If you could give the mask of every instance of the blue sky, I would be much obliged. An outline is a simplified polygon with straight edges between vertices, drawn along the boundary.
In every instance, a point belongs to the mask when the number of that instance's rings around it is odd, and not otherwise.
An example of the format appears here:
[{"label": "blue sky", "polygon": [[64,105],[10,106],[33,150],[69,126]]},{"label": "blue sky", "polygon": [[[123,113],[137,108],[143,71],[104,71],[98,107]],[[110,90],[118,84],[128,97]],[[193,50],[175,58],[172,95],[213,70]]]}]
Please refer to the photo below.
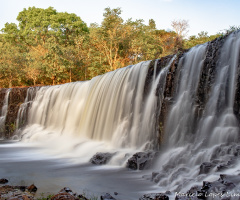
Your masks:
[{"label": "blue sky", "polygon": [[190,26],[188,35],[196,35],[203,30],[211,34],[215,34],[218,32],[228,28],[231,26],[240,26],[240,0],[6,0],[2,0],[0,8],[0,29],[3,29],[5,23],[10,22],[17,23],[16,18],[19,12],[26,8],[33,6],[41,8],[47,8],[50,6],[54,7],[59,12],[63,12],[74,13],[81,17],[82,20],[88,24],[96,22],[96,23],[100,24],[103,18],[104,7],[115,8],[120,7],[122,10],[122,17],[125,21],[130,18],[134,19],[143,19],[147,25],[149,19],[154,19],[158,29],[164,29],[166,30],[171,29],[171,21],[182,19],[188,20]]}]

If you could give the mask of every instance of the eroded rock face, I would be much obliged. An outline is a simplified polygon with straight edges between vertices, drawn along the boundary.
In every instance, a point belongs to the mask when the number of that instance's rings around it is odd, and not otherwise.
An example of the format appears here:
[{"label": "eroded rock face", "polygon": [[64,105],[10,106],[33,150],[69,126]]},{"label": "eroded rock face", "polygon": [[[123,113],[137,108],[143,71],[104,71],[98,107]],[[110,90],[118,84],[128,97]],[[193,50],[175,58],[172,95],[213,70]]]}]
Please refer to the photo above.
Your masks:
[{"label": "eroded rock face", "polygon": [[18,111],[20,106],[24,101],[26,97],[28,88],[27,87],[25,88],[12,88],[10,93],[9,95],[8,110],[5,125],[6,132],[5,134],[6,138],[10,138],[13,134],[16,128],[16,122]]},{"label": "eroded rock face", "polygon": [[5,88],[1,88],[0,91],[0,114],[3,106],[4,100],[6,93],[7,89]]},{"label": "eroded rock face", "polygon": [[133,170],[139,170],[148,169],[153,163],[158,153],[156,152],[137,152],[139,153],[135,153],[129,160],[128,158],[127,164],[127,168],[129,168]]},{"label": "eroded rock face", "polygon": [[115,153],[101,153],[99,152],[95,154],[90,160],[91,163],[96,165],[100,165],[107,164],[110,160],[114,154]]}]

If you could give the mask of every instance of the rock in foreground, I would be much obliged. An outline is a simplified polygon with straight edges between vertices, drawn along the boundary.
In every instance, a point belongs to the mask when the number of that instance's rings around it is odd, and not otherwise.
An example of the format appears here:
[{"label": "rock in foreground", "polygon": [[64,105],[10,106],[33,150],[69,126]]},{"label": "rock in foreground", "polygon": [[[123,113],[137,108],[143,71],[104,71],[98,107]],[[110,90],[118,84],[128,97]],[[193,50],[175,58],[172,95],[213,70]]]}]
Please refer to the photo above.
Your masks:
[{"label": "rock in foreground", "polygon": [[107,193],[105,194],[100,197],[101,199],[102,200],[117,200],[113,197],[108,193]]},{"label": "rock in foreground", "polygon": [[4,178],[3,178],[1,179],[0,180],[0,184],[4,184],[8,183],[8,180]]},{"label": "rock in foreground", "polygon": [[149,194],[144,194],[141,198],[140,196],[139,200],[169,200],[169,198],[166,194],[162,193],[151,193]]}]

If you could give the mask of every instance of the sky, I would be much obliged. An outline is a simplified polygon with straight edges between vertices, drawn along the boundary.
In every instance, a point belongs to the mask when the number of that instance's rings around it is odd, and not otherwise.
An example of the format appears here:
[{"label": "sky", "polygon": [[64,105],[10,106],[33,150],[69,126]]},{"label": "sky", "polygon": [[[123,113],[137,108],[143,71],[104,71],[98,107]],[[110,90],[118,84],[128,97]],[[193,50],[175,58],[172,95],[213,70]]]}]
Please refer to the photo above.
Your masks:
[{"label": "sky", "polygon": [[149,19],[154,19],[156,23],[157,29],[172,30],[171,23],[174,20],[187,20],[189,24],[189,29],[188,36],[196,35],[202,31],[206,32],[210,35],[216,34],[227,29],[231,26],[240,26],[240,0],[1,0],[0,13],[0,28],[1,30],[6,22],[19,24],[16,19],[19,12],[26,8],[34,6],[38,8],[43,8],[54,7],[59,12],[63,12],[74,13],[82,19],[88,26],[91,23],[95,23],[102,24],[104,9],[108,7],[112,8],[121,8],[122,12],[121,17],[125,20],[131,18],[134,20],[139,19],[143,19],[145,24],[148,24]]}]

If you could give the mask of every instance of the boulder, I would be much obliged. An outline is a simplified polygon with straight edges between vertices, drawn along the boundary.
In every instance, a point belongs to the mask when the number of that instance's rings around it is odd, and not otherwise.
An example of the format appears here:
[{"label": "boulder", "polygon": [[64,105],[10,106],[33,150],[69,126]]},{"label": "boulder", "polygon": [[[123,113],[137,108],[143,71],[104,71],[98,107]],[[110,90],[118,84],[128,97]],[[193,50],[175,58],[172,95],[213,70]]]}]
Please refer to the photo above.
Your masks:
[{"label": "boulder", "polygon": [[33,184],[28,187],[27,188],[29,192],[34,192],[34,194],[37,190],[37,187]]},{"label": "boulder", "polygon": [[210,172],[216,165],[217,164],[209,162],[205,162],[200,165],[200,169],[199,174],[206,174]]},{"label": "boulder", "polygon": [[127,164],[127,168],[129,168],[135,170],[140,170],[147,169],[152,165],[157,154],[156,152],[137,152],[139,153],[135,153],[129,160],[128,158]]},{"label": "boulder", "polygon": [[0,184],[4,184],[8,183],[8,180],[4,178],[3,178],[1,179],[0,180]]},{"label": "boulder", "polygon": [[64,188],[60,190],[58,194],[54,195],[51,199],[52,200],[77,200],[81,199],[82,200],[89,200],[83,195],[78,195],[78,194],[73,192],[70,188],[66,187],[64,187]]},{"label": "boulder", "polygon": [[110,160],[114,154],[115,153],[103,153],[99,152],[95,154],[90,160],[91,163],[96,165],[100,165],[107,164]]},{"label": "boulder", "polygon": [[103,195],[101,195],[100,199],[103,200],[117,200],[113,197],[108,193],[107,193]]},{"label": "boulder", "polygon": [[164,193],[152,193],[148,194],[144,194],[141,198],[140,196],[139,200],[169,200],[169,197]]}]

